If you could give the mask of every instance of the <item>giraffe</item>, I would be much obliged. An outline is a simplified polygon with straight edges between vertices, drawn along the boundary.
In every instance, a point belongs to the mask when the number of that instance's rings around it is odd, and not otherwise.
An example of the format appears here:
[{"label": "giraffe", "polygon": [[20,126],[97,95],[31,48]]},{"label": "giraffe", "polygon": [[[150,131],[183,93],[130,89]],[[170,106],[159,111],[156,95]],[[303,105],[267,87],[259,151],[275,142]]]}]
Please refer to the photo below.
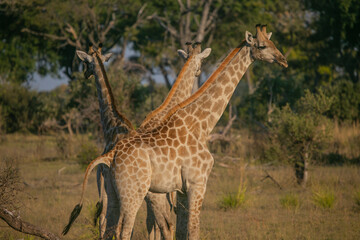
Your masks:
[{"label": "giraffe", "polygon": [[186,193],[189,206],[189,211],[187,227],[188,232],[186,237],[190,239],[199,239],[200,221],[200,211],[206,188],[206,184],[214,162],[213,158],[206,145],[206,139],[223,113],[238,83],[251,63],[256,60],[260,60],[272,63],[274,62],[284,67],[288,66],[285,58],[270,40],[271,34],[266,32],[266,25],[257,25],[255,37],[246,30],[245,39],[237,48],[233,50],[220,66],[195,94],[173,108],[164,116],[160,125],[154,129],[133,135],[128,138],[120,140],[111,151],[93,160],[86,170],[80,203],[82,203],[89,173],[96,165],[103,163],[109,166],[115,181],[118,196],[121,203],[120,210],[120,216],[117,227],[116,234],[117,239],[130,239],[132,229],[136,215],[144,197],[148,192],[165,193],[176,191]]},{"label": "giraffe", "polygon": [[[126,132],[118,129],[116,117],[121,115],[116,111],[116,107],[114,104],[112,92],[103,66],[100,60],[108,60],[111,54],[101,55],[101,46],[97,51],[90,47],[89,54],[77,50],[78,55],[86,64],[85,77],[90,77],[94,72],[98,93],[99,102],[102,119],[103,121],[107,117],[106,122],[102,121],[106,144],[104,153],[111,149],[116,142],[120,139],[126,137]],[[137,129],[142,132],[142,129],[155,127],[159,118],[165,115],[167,110],[174,106],[178,103],[190,96],[192,87],[195,80],[200,73],[201,63],[211,52],[211,48],[205,49],[202,53],[200,43],[195,43],[193,50],[191,43],[187,43],[188,47],[188,51],[178,50],[179,55],[183,57],[187,61],[184,66],[167,97],[162,105],[147,116],[145,121],[146,125]],[[171,231],[172,224],[170,220],[170,211],[169,207],[166,208],[167,203],[165,195],[161,196],[158,194],[149,193],[145,199],[150,208],[150,216],[155,214],[156,223],[160,225],[161,231],[166,239],[170,238],[169,231],[166,227],[169,227]],[[100,215],[100,223],[104,223],[100,226],[101,232],[101,237],[103,237],[105,232],[106,219],[105,216],[107,207],[102,209],[106,211]],[[105,192],[101,191],[102,202],[106,204],[109,197],[107,193],[111,191],[111,185],[109,182]],[[152,227],[156,226],[154,220],[149,216],[146,221],[150,222]],[[114,215],[113,219],[119,219],[115,216],[118,211],[114,211],[107,213]],[[104,189],[104,178],[101,178],[102,186],[99,186],[99,189]],[[93,57],[99,61],[94,61],[95,65],[89,65]],[[113,196],[111,201],[109,201],[109,206],[114,204],[115,200]],[[159,239],[160,234],[151,237]],[[92,70],[99,68],[96,72]],[[106,171],[106,169],[101,169],[101,171]],[[116,210],[114,207],[110,210]],[[104,112],[106,116],[104,118]],[[113,114],[114,112],[118,115]]]},{"label": "giraffe", "polygon": [[[85,70],[84,75],[87,79],[94,75],[98,98],[99,103],[100,117],[105,143],[104,153],[108,152],[118,140],[127,136],[133,132],[134,128],[130,121],[117,110],[112,92],[103,63],[109,60],[112,54],[110,53],[103,55],[101,54],[102,44],[99,44],[99,48],[97,50],[90,44],[88,54],[81,52],[77,52],[78,57],[85,63]],[[108,168],[102,164],[98,167],[97,174],[97,181],[100,198],[98,205],[100,238],[101,238],[116,225],[118,219],[117,214],[119,207],[117,198],[111,182],[111,176]]]}]

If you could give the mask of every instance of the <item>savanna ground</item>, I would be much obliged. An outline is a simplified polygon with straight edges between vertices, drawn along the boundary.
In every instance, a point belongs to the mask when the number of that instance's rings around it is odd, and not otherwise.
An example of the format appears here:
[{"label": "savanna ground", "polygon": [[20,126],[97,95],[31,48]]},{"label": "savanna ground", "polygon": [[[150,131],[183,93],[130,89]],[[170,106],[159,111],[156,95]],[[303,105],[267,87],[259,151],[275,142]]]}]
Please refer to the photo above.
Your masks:
[{"label": "savanna ground", "polygon": [[[214,167],[211,173],[201,214],[201,239],[360,239],[360,165],[323,165],[311,166],[309,181],[306,188],[302,188],[297,185],[291,165],[278,165],[260,164],[248,158],[252,153],[241,150],[243,155],[239,157],[232,157],[216,154]],[[93,145],[95,141],[87,136],[78,136],[70,145],[65,136],[17,135],[5,135],[0,144],[1,162],[12,160],[19,169],[24,188],[18,196],[20,203],[18,211],[24,220],[45,228],[59,235],[64,227],[73,208],[78,203],[84,172],[84,168],[76,157],[71,156],[75,152]],[[93,172],[89,181],[82,213],[65,239],[96,239],[97,228],[92,225],[92,217],[98,197],[97,192],[96,177]],[[359,146],[347,142],[355,136],[359,138],[358,126],[337,131],[338,145],[344,144],[342,149],[350,154],[359,154]],[[245,190],[244,200],[238,208],[223,208],[220,203],[228,194],[237,194],[240,182]],[[146,212],[144,203],[138,214],[134,231],[133,239],[146,239],[147,235],[145,222]],[[0,239],[38,239],[15,231],[0,220]],[[244,134],[239,140],[243,145],[252,144],[254,140]],[[355,145],[356,150],[347,147]],[[93,153],[84,156],[89,158]],[[65,150],[62,144],[69,148]]]}]

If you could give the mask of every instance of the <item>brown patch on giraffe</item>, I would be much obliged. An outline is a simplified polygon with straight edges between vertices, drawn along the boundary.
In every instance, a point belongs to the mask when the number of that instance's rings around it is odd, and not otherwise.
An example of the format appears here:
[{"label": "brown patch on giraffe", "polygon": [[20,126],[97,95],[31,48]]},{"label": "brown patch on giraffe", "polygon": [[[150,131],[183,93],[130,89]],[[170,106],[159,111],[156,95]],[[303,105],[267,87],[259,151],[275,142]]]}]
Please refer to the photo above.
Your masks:
[{"label": "brown patch on giraffe", "polygon": [[213,103],[209,100],[208,100],[203,104],[202,108],[203,106],[203,109],[210,109],[210,108],[212,104]]},{"label": "brown patch on giraffe", "polygon": [[187,130],[185,126],[182,127],[178,129],[177,128],[177,132],[178,136],[182,137],[180,136],[186,136],[187,132]]},{"label": "brown patch on giraffe", "polygon": [[235,65],[234,66],[234,70],[237,71],[238,71],[239,67],[239,65],[237,64]]},{"label": "brown patch on giraffe", "polygon": [[187,145],[191,146],[192,145],[196,145],[197,142],[195,138],[190,134],[188,134],[187,143]]},{"label": "brown patch on giraffe", "polygon": [[174,148],[170,148],[169,151],[169,156],[170,160],[172,160],[176,158],[176,152]]},{"label": "brown patch on giraffe", "polygon": [[167,147],[162,147],[161,150],[163,154],[164,155],[168,155],[169,148]]},{"label": "brown patch on giraffe", "polygon": [[176,158],[176,165],[179,166],[180,166],[182,161],[181,158]]},{"label": "brown patch on giraffe", "polygon": [[175,139],[177,137],[176,133],[176,129],[171,128],[169,131],[168,136],[170,138]]},{"label": "brown patch on giraffe", "polygon": [[156,141],[156,145],[158,146],[162,146],[166,145],[166,141],[163,139],[159,139]]},{"label": "brown patch on giraffe", "polygon": [[237,73],[237,79],[241,79],[242,77],[242,72],[245,72],[244,71],[243,69],[241,73],[240,71],[238,72]]},{"label": "brown patch on giraffe", "polygon": [[233,68],[234,67],[229,66],[228,69],[228,73],[229,71],[230,76],[233,76],[235,72]]},{"label": "brown patch on giraffe", "polygon": [[194,120],[194,118],[193,117],[189,115],[189,117],[188,115],[185,119],[185,124],[188,126],[192,124]]},{"label": "brown patch on giraffe", "polygon": [[139,151],[139,157],[142,159],[146,159],[146,153],[144,151],[140,150]]},{"label": "brown patch on giraffe", "polygon": [[180,139],[181,144],[185,144],[187,137],[187,135],[181,135],[183,136],[179,136],[179,141]]},{"label": "brown patch on giraffe", "polygon": [[180,118],[176,120],[175,123],[175,127],[179,127],[183,125],[185,123],[181,120],[183,119],[181,119]]},{"label": "brown patch on giraffe", "polygon": [[169,162],[166,167],[166,169],[170,171],[171,170],[173,169],[174,165],[172,162]]},{"label": "brown patch on giraffe", "polygon": [[195,146],[190,146],[190,151],[192,155],[196,154],[197,150],[197,147]]},{"label": "brown patch on giraffe", "polygon": [[202,129],[207,129],[207,125],[208,127],[207,121],[202,121],[201,125]]},{"label": "brown patch on giraffe", "polygon": [[227,86],[224,91],[224,93],[226,96],[232,92],[233,92],[233,88],[231,86]]},{"label": "brown patch on giraffe", "polygon": [[138,161],[138,164],[140,168],[145,168],[147,164],[146,165],[146,161]]},{"label": "brown patch on giraffe", "polygon": [[203,163],[202,166],[201,171],[203,175],[206,171],[208,166],[208,164],[207,163]]},{"label": "brown patch on giraffe", "polygon": [[168,138],[166,138],[167,144],[168,146],[172,146],[172,139]]},{"label": "brown patch on giraffe", "polygon": [[189,155],[189,153],[186,147],[184,146],[180,146],[178,150],[178,155],[182,157],[188,157]]},{"label": "brown patch on giraffe", "polygon": [[175,139],[173,143],[173,147],[177,148],[180,144],[179,140]]}]

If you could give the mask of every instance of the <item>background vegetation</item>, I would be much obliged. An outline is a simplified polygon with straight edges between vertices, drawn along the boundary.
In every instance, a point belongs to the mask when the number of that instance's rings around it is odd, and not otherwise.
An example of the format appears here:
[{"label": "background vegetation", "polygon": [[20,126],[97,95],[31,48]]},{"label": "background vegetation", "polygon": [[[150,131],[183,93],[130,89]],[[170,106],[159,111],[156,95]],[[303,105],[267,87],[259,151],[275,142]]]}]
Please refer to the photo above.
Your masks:
[{"label": "background vegetation", "polygon": [[[208,143],[217,161],[211,178],[202,216],[202,234],[205,239],[234,238],[265,239],[318,239],[317,231],[308,230],[315,224],[325,239],[359,238],[358,225],[352,220],[359,216],[359,193],[360,133],[359,129],[360,107],[360,4],[355,0],[306,0],[285,2],[277,0],[260,1],[216,0],[186,1],[100,0],[59,1],[27,0],[0,0],[0,114],[1,180],[7,194],[1,196],[0,203],[15,203],[8,209],[25,212],[25,216],[40,225],[46,224],[55,232],[59,232],[61,219],[71,210],[72,202],[65,211],[63,203],[77,193],[68,188],[81,182],[83,165],[102,151],[103,144],[95,84],[93,79],[83,79],[81,63],[74,54],[76,49],[86,50],[89,43],[103,43],[105,52],[113,52],[114,56],[106,68],[119,110],[138,127],[146,115],[163,101],[183,63],[175,52],[179,48],[184,48],[187,41],[201,41],[203,48],[212,47],[212,54],[203,64],[203,73],[199,79],[199,84],[203,83],[216,67],[219,61],[244,38],[245,29],[254,33],[256,23],[268,23],[268,30],[273,32],[272,40],[287,57],[289,65],[287,69],[261,62],[254,63],[241,81],[231,100],[229,110],[225,112]],[[55,77],[64,76],[69,83],[45,92],[33,91],[29,85],[37,75]],[[45,214],[36,216],[29,210],[33,208],[61,208],[57,215],[47,218]],[[95,231],[90,225],[77,233],[88,238]],[[140,239],[146,234],[140,223],[137,235]],[[4,236],[11,239],[16,234],[7,229]],[[234,221],[247,228],[230,227]],[[91,199],[96,200],[95,187]],[[341,219],[333,223],[328,219]],[[45,198],[55,192],[50,200]],[[231,205],[240,208],[233,211]]]}]

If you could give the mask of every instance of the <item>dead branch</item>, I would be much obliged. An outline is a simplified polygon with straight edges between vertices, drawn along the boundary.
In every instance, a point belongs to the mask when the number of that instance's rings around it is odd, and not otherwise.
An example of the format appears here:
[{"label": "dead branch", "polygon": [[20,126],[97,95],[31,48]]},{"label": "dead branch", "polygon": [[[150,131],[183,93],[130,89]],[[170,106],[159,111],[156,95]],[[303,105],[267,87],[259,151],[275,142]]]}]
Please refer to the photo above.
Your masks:
[{"label": "dead branch", "polygon": [[263,170],[266,174],[266,175],[262,180],[261,178],[261,182],[268,178],[274,182],[280,189],[281,190],[283,190],[282,186],[266,171],[268,170],[263,169]]},{"label": "dead branch", "polygon": [[20,216],[17,216],[12,212],[2,207],[0,207],[0,218],[4,220],[9,226],[17,231],[27,234],[40,237],[44,239],[55,240],[60,240],[60,238],[54,234],[44,229],[27,222],[23,221]]}]

